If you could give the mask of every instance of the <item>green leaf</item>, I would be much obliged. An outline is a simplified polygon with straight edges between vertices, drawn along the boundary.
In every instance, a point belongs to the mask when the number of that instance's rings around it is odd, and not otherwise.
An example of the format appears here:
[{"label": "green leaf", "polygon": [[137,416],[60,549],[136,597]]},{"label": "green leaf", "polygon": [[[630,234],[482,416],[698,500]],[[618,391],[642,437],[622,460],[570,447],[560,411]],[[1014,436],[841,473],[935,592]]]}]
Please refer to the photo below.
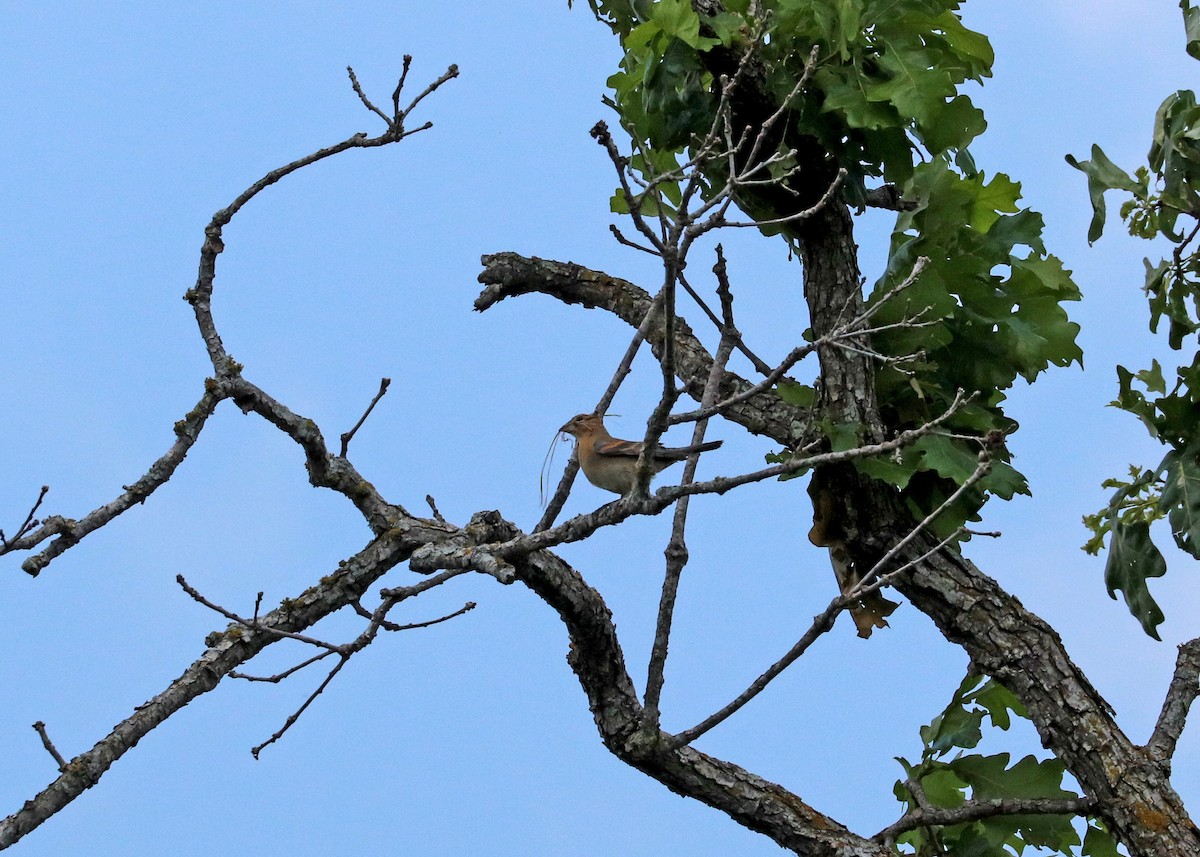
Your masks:
[{"label": "green leaf", "polygon": [[1117,849],[1117,843],[1105,829],[1092,824],[1088,828],[1083,840],[1081,853],[1082,857],[1121,857]]},{"label": "green leaf", "polygon": [[826,436],[830,439],[831,450],[835,452],[841,452],[855,449],[862,445],[862,425],[857,423],[841,423],[833,425],[826,425],[824,428]]},{"label": "green leaf", "polygon": [[1105,570],[1105,582],[1111,597],[1116,598],[1115,590],[1120,590],[1131,613],[1138,619],[1146,633],[1155,639],[1161,639],[1156,628],[1166,618],[1150,593],[1147,584],[1148,579],[1163,576],[1166,572],[1166,561],[1149,537],[1149,525],[1144,522],[1125,522],[1113,521],[1110,550]]},{"label": "green leaf", "polygon": [[1141,370],[1136,373],[1136,377],[1146,388],[1148,392],[1166,393],[1166,386],[1161,367],[1157,359],[1153,359],[1151,368],[1148,370]]},{"label": "green leaf", "polygon": [[1003,730],[1007,730],[1011,724],[1010,712],[1020,718],[1028,719],[1028,715],[1024,706],[1014,694],[994,679],[989,679],[979,690],[972,694],[971,698],[986,709],[990,716],[993,725]]},{"label": "green leaf", "polygon": [[943,753],[955,747],[967,749],[975,748],[982,739],[981,724],[985,712],[981,709],[966,710],[961,704],[952,704],[929,725],[921,728],[921,737],[928,747],[938,753]]},{"label": "green leaf", "polygon": [[980,487],[1005,500],[1009,500],[1017,494],[1031,495],[1027,480],[1022,474],[1005,461],[993,460],[991,464],[991,470],[979,483]]},{"label": "green leaf", "polygon": [[1163,462],[1165,466],[1164,485],[1159,503],[1168,513],[1168,520],[1177,545],[1194,557],[1200,559],[1200,465],[1194,447],[1181,452],[1171,451]]},{"label": "green leaf", "polygon": [[921,438],[914,444],[914,448],[922,451],[924,464],[930,469],[960,485],[966,481],[975,471],[979,464],[978,456],[965,447],[962,443],[946,436],[937,434],[928,434]]},{"label": "green leaf", "polygon": [[[972,800],[992,800],[1006,798],[1067,798],[1077,796],[1061,787],[1065,764],[1057,759],[1040,760],[1028,755],[1008,768],[1009,754],[1002,753],[991,756],[968,755],[954,760],[949,765],[972,788]],[[1011,831],[1018,833],[1026,844],[1054,848],[1068,854],[1070,846],[1078,844],[1079,839],[1066,815],[1012,815],[982,820],[982,825],[995,831],[998,838]]]},{"label": "green leaf", "polygon": [[947,767],[940,767],[921,778],[920,783],[927,799],[935,806],[952,809],[961,806],[965,801],[965,791],[967,784],[951,769]]},{"label": "green leaf", "polygon": [[942,104],[936,105],[930,110],[928,126],[923,126],[921,133],[922,142],[931,153],[938,154],[947,150],[960,150],[968,146],[972,141],[986,130],[987,123],[982,110],[973,105],[969,97],[961,94]]},{"label": "green leaf", "polygon": [[916,465],[905,460],[910,458],[916,460],[917,456],[903,456],[898,459],[894,456],[879,456],[875,457],[857,459],[853,461],[855,468],[863,474],[895,486],[902,489],[906,487],[916,471]]},{"label": "green leaf", "polygon": [[923,125],[931,122],[935,110],[955,94],[955,88],[948,74],[937,67],[937,56],[932,51],[921,49],[909,50],[888,50],[877,59],[880,70],[886,74],[888,79],[867,86],[869,101],[888,102],[895,106],[900,115]]},{"label": "green leaf", "polygon": [[1195,59],[1200,59],[1200,9],[1190,7],[1190,0],[1181,0],[1180,4],[1183,14],[1186,37],[1186,52]]},{"label": "green leaf", "polygon": [[816,392],[813,387],[799,383],[789,379],[783,379],[778,384],[776,389],[779,396],[786,403],[794,406],[808,408],[813,406],[816,401]]},{"label": "green leaf", "polygon": [[990,76],[990,70],[994,60],[994,52],[986,35],[971,30],[965,27],[954,12],[948,10],[937,16],[934,21],[958,56],[966,60],[970,69],[970,76],[974,79]]},{"label": "green leaf", "polygon": [[1105,224],[1106,210],[1104,194],[1109,189],[1121,189],[1136,194],[1144,194],[1144,189],[1127,174],[1109,160],[1098,145],[1093,144],[1091,151],[1092,159],[1085,161],[1079,161],[1072,155],[1066,155],[1067,163],[1087,174],[1089,194],[1093,208],[1093,217],[1089,227],[1088,238],[1089,244],[1093,243],[1101,237]]},{"label": "green leaf", "polygon": [[1069,798],[1077,795],[1062,788],[1061,784],[1066,764],[1058,759],[1039,760],[1031,755],[1025,756],[1009,768],[1009,753],[1000,753],[991,756],[969,755],[952,761],[949,766],[971,786],[974,800],[989,800],[1010,797],[1031,799],[1042,798]]},{"label": "green leaf", "polygon": [[701,36],[699,17],[688,0],[656,0],[650,11],[650,20],[660,28],[663,33],[679,40],[696,50],[706,50],[721,43],[719,39]]},{"label": "green leaf", "polygon": [[1019,183],[1013,181],[1005,174],[999,173],[986,185],[981,184],[980,189],[972,202],[969,225],[985,233],[999,218],[1000,212],[1015,213],[1019,210],[1016,203],[1021,196]]}]

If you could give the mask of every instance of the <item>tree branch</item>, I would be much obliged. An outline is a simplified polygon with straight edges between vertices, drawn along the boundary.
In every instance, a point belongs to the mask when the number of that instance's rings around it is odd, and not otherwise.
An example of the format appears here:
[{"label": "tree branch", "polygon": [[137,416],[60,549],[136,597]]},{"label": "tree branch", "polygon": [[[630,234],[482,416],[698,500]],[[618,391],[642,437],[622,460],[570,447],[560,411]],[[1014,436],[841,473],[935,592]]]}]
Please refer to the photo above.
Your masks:
[{"label": "tree branch", "polygon": [[1175,671],[1160,714],[1151,738],[1146,746],[1148,756],[1164,766],[1169,773],[1177,742],[1182,733],[1190,709],[1200,691],[1200,637],[1180,645]]},{"label": "tree branch", "polygon": [[1004,815],[1063,815],[1076,816],[1090,814],[1096,807],[1097,803],[1094,799],[1085,797],[1061,799],[1023,799],[1013,798],[971,801],[952,809],[927,806],[920,806],[908,812],[896,822],[873,836],[872,840],[892,845],[898,835],[921,827],[959,824]]}]

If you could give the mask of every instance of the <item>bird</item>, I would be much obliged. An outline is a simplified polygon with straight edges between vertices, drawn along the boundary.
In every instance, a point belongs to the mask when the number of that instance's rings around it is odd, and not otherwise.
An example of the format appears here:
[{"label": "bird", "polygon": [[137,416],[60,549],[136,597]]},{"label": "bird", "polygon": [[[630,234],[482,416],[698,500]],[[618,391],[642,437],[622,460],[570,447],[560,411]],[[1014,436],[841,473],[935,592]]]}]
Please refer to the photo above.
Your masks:
[{"label": "bird", "polygon": [[[629,494],[634,486],[638,459],[644,447],[642,442],[618,439],[610,435],[601,416],[596,414],[578,414],[559,429],[559,433],[566,433],[575,437],[577,457],[587,480],[599,488],[621,495]],[[714,450],[724,443],[718,440],[682,447],[657,447],[650,463],[652,473],[656,473],[694,453]]]}]

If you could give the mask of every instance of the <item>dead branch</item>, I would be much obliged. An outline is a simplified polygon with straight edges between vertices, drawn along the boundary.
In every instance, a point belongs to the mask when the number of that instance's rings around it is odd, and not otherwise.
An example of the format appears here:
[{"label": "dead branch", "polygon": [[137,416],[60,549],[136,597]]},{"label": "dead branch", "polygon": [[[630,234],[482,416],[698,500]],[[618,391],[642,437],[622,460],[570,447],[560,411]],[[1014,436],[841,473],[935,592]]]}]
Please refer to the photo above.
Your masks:
[{"label": "dead branch", "polygon": [[[676,503],[671,534],[665,553],[666,569],[656,623],[656,629],[649,662],[644,703],[647,728],[658,729],[660,720],[660,701],[674,610],[683,569],[688,560],[685,533],[689,497],[685,496]],[[712,404],[716,397],[719,384],[738,337],[733,318],[733,297],[729,284],[723,249],[719,244],[716,249],[717,259],[713,271],[717,279],[724,320],[719,344],[700,403],[702,409]],[[680,485],[693,485],[700,453],[692,453],[686,462]],[[695,423],[691,444],[697,446],[704,442],[707,420],[701,419]],[[644,448],[643,459],[648,454]]]},{"label": "dead branch", "polygon": [[391,378],[382,378],[378,391],[356,424],[347,432],[341,435],[341,446],[339,455],[344,458],[348,452],[348,447],[350,442],[359,429],[364,423],[378,403],[386,393],[391,382]]},{"label": "dead branch", "polygon": [[32,728],[37,732],[45,748],[55,761],[60,772],[65,772],[67,768],[68,763],[58,751],[49,737],[44,723],[40,720],[32,724]]}]

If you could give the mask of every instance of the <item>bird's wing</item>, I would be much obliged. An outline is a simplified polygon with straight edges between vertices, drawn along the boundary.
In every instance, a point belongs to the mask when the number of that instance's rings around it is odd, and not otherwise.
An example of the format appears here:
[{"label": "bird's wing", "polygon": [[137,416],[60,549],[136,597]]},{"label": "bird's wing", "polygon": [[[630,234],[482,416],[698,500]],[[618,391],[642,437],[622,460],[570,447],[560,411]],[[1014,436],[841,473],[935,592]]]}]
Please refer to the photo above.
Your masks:
[{"label": "bird's wing", "polygon": [[625,457],[638,457],[644,445],[640,442],[610,438],[603,440],[595,440],[593,448],[597,454],[604,456]]}]

